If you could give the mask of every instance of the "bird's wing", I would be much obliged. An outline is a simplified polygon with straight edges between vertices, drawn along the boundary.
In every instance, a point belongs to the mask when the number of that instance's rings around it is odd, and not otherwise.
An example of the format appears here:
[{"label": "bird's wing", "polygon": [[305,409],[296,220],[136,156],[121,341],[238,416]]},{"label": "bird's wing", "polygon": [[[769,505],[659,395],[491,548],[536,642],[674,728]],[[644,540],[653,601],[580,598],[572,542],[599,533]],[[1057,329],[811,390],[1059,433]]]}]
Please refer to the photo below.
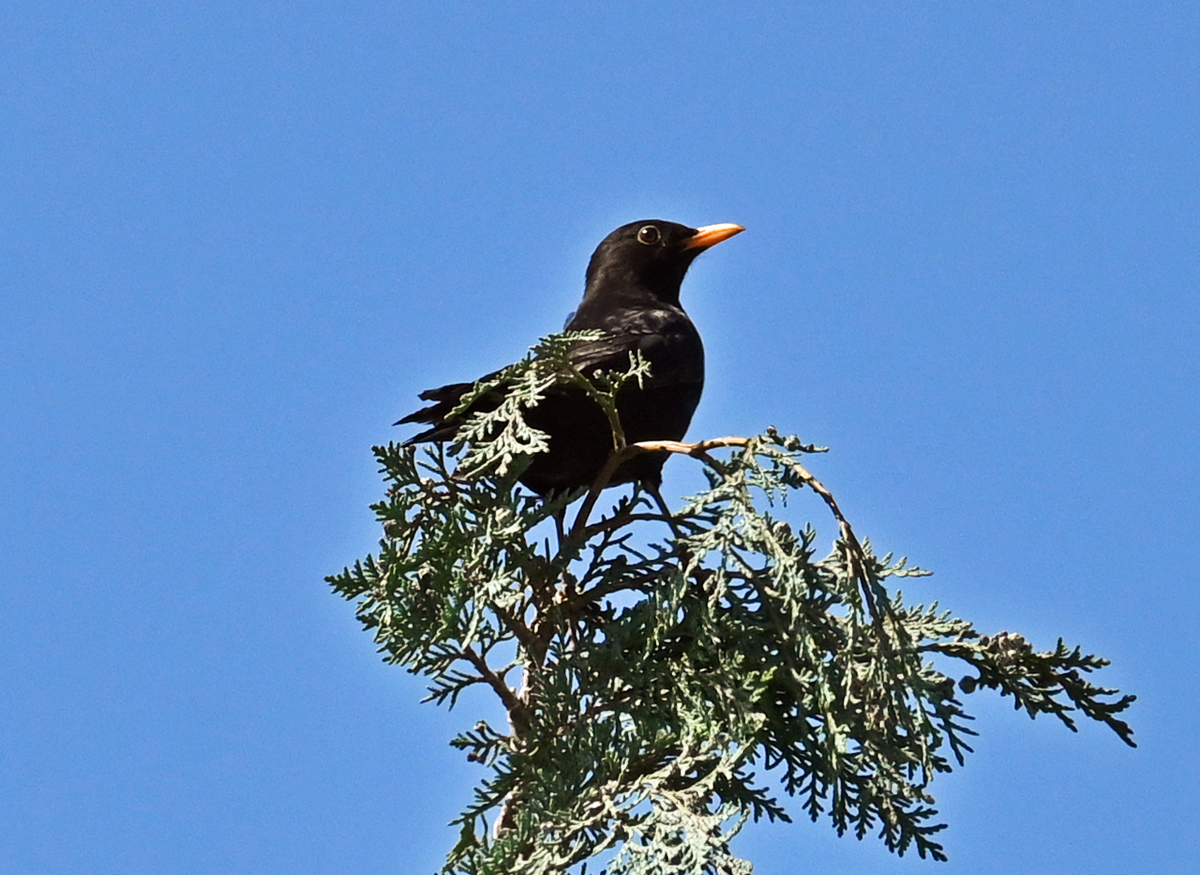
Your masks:
[{"label": "bird's wing", "polygon": [[[650,388],[703,383],[703,353],[699,337],[689,320],[681,320],[640,322],[626,318],[619,333],[613,333],[597,340],[578,343],[570,352],[571,361],[585,376],[592,377],[596,371],[628,371],[630,364],[630,354],[637,351],[650,362],[651,372],[644,385]],[[455,383],[422,392],[419,398],[432,404],[403,417],[396,424],[421,423],[432,427],[406,440],[408,444],[453,439],[466,416],[452,414],[464,396],[474,388],[475,383]],[[473,403],[467,414],[495,409],[503,401],[504,391],[496,388]],[[577,387],[560,385],[550,387],[545,393],[551,396],[573,396],[580,391]],[[501,372],[497,371],[485,376],[481,380],[495,379]]]},{"label": "bird's wing", "polygon": [[703,356],[698,337],[693,329],[689,331],[680,330],[629,332],[611,335],[595,341],[583,342],[571,350],[570,359],[585,376],[592,376],[595,371],[627,371],[630,366],[630,353],[639,352],[650,363],[651,371],[647,384],[651,386],[703,382]]}]

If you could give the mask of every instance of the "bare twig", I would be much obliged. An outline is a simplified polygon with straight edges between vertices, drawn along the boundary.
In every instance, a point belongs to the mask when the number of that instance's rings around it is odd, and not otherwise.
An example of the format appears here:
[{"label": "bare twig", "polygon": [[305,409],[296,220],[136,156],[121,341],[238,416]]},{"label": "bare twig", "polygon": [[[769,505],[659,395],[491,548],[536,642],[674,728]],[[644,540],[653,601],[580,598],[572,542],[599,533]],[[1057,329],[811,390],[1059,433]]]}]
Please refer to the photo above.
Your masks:
[{"label": "bare twig", "polygon": [[745,447],[750,445],[752,439],[740,437],[726,437],[690,443],[675,441],[645,441],[627,445],[612,454],[594,481],[571,528],[570,538],[577,538],[584,532],[588,518],[599,496],[621,464],[640,454],[650,452],[667,452],[687,455],[699,458],[719,472],[724,473],[724,467],[709,455],[708,450],[724,447]]},{"label": "bare twig", "polygon": [[525,704],[500,676],[491,669],[485,658],[479,655],[469,644],[462,652],[462,656],[470,662],[485,682],[491,686],[501,700],[508,712],[510,721],[517,732],[527,729],[529,724],[527,710]]}]

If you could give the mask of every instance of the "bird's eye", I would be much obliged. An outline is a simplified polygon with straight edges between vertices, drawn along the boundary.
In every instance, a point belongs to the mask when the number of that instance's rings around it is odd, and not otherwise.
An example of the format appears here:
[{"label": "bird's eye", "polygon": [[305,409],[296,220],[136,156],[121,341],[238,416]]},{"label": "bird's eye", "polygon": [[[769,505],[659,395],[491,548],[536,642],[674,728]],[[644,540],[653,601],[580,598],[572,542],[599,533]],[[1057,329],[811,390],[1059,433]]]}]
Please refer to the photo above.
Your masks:
[{"label": "bird's eye", "polygon": [[640,243],[647,245],[656,245],[661,239],[661,234],[658,228],[653,225],[646,225],[641,228],[638,233],[637,238]]}]

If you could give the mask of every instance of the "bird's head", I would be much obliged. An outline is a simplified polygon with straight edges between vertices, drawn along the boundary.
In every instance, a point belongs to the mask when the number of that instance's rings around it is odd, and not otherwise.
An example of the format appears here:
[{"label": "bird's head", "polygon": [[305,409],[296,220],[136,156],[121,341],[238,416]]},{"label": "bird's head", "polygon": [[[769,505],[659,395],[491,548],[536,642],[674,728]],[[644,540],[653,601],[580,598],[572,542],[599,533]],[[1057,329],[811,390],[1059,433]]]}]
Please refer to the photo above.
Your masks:
[{"label": "bird's head", "polygon": [[678,304],[681,284],[690,264],[704,250],[744,230],[743,226],[730,223],[717,224],[696,228],[661,220],[641,220],[617,228],[602,241],[593,254],[588,267],[585,299],[597,296],[620,298],[633,296],[639,298],[649,297],[658,302]]}]

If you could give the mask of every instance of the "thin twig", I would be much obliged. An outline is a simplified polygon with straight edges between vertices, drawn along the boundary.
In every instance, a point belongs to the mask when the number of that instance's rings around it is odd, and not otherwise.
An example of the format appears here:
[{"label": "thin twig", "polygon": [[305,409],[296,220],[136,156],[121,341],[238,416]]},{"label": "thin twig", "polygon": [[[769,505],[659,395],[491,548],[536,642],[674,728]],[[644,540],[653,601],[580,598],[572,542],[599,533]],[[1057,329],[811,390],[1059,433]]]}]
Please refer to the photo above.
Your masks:
[{"label": "thin twig", "polygon": [[588,518],[603,489],[607,487],[616,470],[625,462],[639,454],[651,452],[667,452],[687,455],[699,458],[719,472],[724,473],[723,467],[708,454],[708,450],[725,447],[745,447],[751,445],[751,439],[742,437],[726,437],[690,443],[675,441],[647,441],[630,444],[611,455],[595,479],[571,528],[570,537],[574,540],[584,532]]},{"label": "thin twig", "polygon": [[538,639],[528,625],[521,619],[499,605],[492,605],[492,609],[518,641],[527,651],[532,653],[536,651],[539,643]]},{"label": "thin twig", "polygon": [[529,722],[525,705],[514,691],[505,682],[502,678],[493,671],[484,658],[477,653],[470,644],[461,653],[474,667],[484,681],[490,685],[504,704],[509,714],[510,721],[517,732],[521,732],[528,728]]}]

